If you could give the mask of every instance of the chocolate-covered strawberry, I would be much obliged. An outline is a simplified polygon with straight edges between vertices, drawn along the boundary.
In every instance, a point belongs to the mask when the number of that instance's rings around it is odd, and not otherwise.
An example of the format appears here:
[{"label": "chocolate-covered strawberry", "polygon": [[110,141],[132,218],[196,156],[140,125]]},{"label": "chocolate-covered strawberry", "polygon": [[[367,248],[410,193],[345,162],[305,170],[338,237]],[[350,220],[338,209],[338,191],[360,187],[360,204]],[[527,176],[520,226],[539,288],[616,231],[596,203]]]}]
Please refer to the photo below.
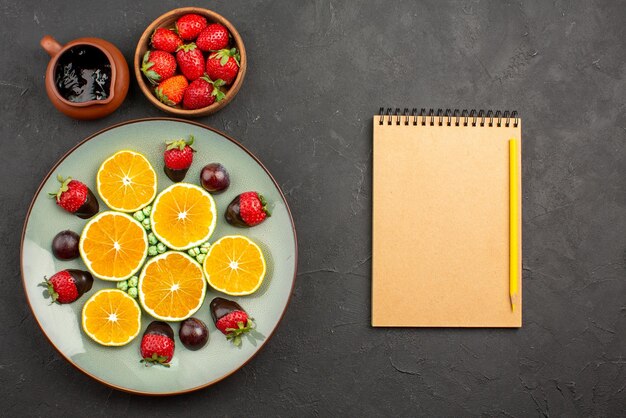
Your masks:
[{"label": "chocolate-covered strawberry", "polygon": [[170,362],[173,357],[175,348],[174,333],[171,327],[167,323],[160,321],[154,321],[149,324],[144,333],[141,341],[140,350],[142,359],[141,362],[148,366],[157,365],[161,365],[165,367],[170,367]]},{"label": "chocolate-covered strawberry", "polygon": [[93,284],[93,277],[89,272],[75,269],[66,269],[58,272],[48,279],[44,277],[44,281],[39,285],[46,288],[48,294],[51,299],[52,303],[65,304],[70,303],[76,300],[91,289]]},{"label": "chocolate-covered strawberry", "polygon": [[215,297],[210,304],[210,310],[212,318],[217,328],[236,346],[241,345],[241,337],[255,328],[255,324],[244,309],[237,303],[233,301],[219,297]]},{"label": "chocolate-covered strawberry", "polygon": [[183,180],[187,172],[193,161],[193,153],[196,151],[191,147],[194,141],[194,137],[190,135],[188,140],[180,139],[166,142],[166,149],[164,153],[164,172],[173,182],[179,182]]},{"label": "chocolate-covered strawberry", "polygon": [[58,174],[57,180],[62,184],[57,192],[49,193],[50,196],[56,199],[57,205],[83,219],[89,218],[98,213],[99,209],[98,201],[92,191],[83,183],[70,177],[65,179]]},{"label": "chocolate-covered strawberry", "polygon": [[271,211],[267,208],[268,203],[262,195],[255,191],[250,191],[238,195],[228,206],[225,215],[227,222],[234,226],[245,227],[251,227],[262,223],[267,217],[271,216]]}]

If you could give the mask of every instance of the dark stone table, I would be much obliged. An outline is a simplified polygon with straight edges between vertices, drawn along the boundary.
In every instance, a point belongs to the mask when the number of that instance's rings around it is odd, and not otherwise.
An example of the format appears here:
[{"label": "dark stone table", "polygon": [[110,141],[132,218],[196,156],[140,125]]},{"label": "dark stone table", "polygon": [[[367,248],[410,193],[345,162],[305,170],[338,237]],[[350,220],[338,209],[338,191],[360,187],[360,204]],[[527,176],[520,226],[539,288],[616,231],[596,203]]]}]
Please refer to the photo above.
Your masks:
[{"label": "dark stone table", "polygon": [[[0,88],[2,111],[0,165],[2,184],[0,261],[5,269],[0,278],[0,387],[0,415],[13,417],[74,415],[211,416],[623,416],[626,403],[626,9],[624,2],[532,2],[243,1],[197,3],[222,13],[236,25],[248,46],[249,70],[242,90],[231,104],[216,115],[198,120],[236,137],[265,163],[283,188],[293,212],[299,236],[300,256],[298,279],[285,319],[263,351],[238,373],[211,388],[178,397],[155,399],[118,392],[89,379],[63,360],[49,344],[35,322],[23,294],[19,264],[20,235],[26,211],[41,178],[72,145],[99,129],[134,118],[164,115],[147,102],[133,80],[127,100],[113,116],[93,122],[73,121],[56,112],[45,95],[43,74],[49,57],[37,46],[42,35],[51,34],[62,42],[83,36],[102,37],[116,44],[130,61],[141,32],[157,15],[184,4],[173,2],[2,1]],[[523,212],[524,322],[521,330],[371,329],[370,324],[371,117],[383,106],[517,109],[524,120]]]}]

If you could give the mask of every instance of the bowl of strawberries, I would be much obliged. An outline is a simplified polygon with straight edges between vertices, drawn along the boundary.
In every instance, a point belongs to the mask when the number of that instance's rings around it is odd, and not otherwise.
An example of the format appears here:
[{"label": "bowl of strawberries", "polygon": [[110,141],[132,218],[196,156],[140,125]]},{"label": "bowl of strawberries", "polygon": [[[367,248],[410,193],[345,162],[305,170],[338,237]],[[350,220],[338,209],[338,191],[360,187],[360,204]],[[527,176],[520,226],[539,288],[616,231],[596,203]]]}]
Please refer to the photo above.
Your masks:
[{"label": "bowl of strawberries", "polygon": [[163,111],[183,117],[201,117],[217,112],[233,99],[241,87],[246,71],[246,53],[242,38],[232,24],[222,16],[208,9],[193,7],[186,7],[173,10],[160,16],[149,25],[140,38],[135,52],[134,65],[137,80],[142,91],[151,103]]}]

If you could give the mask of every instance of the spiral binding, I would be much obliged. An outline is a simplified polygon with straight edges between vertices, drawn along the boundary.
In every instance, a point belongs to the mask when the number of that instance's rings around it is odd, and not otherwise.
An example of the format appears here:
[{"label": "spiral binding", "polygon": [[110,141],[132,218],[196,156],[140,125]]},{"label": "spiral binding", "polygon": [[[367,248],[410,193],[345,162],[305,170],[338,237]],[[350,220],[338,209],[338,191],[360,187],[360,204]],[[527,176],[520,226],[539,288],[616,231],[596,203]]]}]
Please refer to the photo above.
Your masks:
[{"label": "spiral binding", "polygon": [[385,125],[385,118],[388,125],[401,125],[403,120],[405,126],[411,125],[432,126],[462,126],[483,127],[486,125],[490,127],[510,127],[513,120],[512,127],[518,127],[519,121],[518,112],[514,111],[510,112],[507,110],[503,112],[499,110],[494,111],[490,110],[474,110],[444,109],[439,108],[436,112],[431,108],[427,113],[425,107],[418,112],[418,108],[412,108],[409,115],[409,108],[404,108],[402,112],[400,108],[387,108],[381,107],[379,113],[379,125]]}]

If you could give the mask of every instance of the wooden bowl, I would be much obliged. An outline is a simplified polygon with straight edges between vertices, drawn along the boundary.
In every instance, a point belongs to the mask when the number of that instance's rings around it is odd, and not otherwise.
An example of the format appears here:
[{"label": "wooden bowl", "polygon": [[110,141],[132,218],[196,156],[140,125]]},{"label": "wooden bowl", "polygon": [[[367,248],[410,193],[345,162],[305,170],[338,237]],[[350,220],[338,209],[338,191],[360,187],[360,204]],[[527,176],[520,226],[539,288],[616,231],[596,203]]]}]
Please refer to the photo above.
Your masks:
[{"label": "wooden bowl", "polygon": [[[229,21],[219,14],[208,9],[193,7],[186,7],[172,10],[160,16],[147,27],[140,38],[134,55],[134,68],[137,81],[143,93],[152,104],[163,111],[182,117],[192,118],[206,116],[214,113],[227,105],[237,94],[243,82],[247,67],[246,51],[243,41],[237,30]],[[207,18],[209,23],[219,23],[226,27],[231,35],[235,46],[240,54],[240,69],[235,79],[222,100],[204,108],[191,110],[183,109],[181,105],[169,106],[159,101],[155,95],[153,86],[145,79],[141,69],[141,64],[144,56],[150,46],[150,39],[155,30],[162,27],[169,28],[174,27],[175,21],[182,16],[190,13],[198,14]]]}]

